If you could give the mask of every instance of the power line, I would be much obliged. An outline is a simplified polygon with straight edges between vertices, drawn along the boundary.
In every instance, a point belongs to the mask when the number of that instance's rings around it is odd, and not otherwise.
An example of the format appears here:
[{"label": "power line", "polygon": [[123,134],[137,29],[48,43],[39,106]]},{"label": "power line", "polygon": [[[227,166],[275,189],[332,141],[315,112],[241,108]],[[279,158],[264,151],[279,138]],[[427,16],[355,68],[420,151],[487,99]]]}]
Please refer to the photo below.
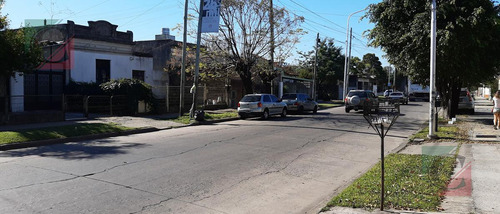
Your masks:
[{"label": "power line", "polygon": [[298,3],[293,0],[288,0],[291,2],[306,10],[315,15],[321,18],[326,21],[331,23],[339,27],[344,30],[346,30],[346,28],[338,24],[333,22],[326,18],[313,11]]}]

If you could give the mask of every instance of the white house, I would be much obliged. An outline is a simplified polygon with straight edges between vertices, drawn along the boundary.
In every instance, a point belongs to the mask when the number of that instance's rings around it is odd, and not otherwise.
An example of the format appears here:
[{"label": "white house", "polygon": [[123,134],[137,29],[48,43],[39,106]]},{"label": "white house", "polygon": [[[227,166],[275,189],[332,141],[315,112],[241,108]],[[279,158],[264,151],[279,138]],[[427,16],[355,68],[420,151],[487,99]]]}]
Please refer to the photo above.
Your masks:
[{"label": "white house", "polygon": [[[62,94],[66,86],[70,81],[103,83],[112,79],[127,78],[134,78],[142,80],[155,87],[155,83],[168,81],[168,78],[161,69],[153,69],[153,56],[147,53],[137,52],[134,48],[133,34],[131,31],[123,32],[116,31],[117,26],[105,21],[88,21],[89,26],[76,25],[73,21],[69,21],[65,24],[39,27],[37,33],[36,38],[44,43],[44,55],[46,60],[36,71],[22,75],[17,75],[11,79],[10,89],[11,99],[10,106],[12,112],[20,112],[28,110],[38,110],[46,108],[50,109],[50,105],[56,105],[61,100],[56,98]],[[45,102],[44,97],[55,96],[49,101]]]}]

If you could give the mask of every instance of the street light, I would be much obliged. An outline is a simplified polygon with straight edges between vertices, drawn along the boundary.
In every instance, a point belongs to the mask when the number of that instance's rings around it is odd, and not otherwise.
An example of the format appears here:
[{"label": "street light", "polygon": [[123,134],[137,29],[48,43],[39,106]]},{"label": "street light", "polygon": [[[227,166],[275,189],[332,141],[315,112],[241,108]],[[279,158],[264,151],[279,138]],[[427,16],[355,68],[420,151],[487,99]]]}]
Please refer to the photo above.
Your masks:
[{"label": "street light", "polygon": [[343,100],[345,100],[347,94],[348,80],[348,71],[347,73],[348,67],[348,49],[349,31],[349,23],[351,16],[355,14],[363,11],[369,8],[369,6],[368,6],[362,10],[360,10],[350,14],[348,17],[347,24],[346,38],[346,42],[345,49],[346,49],[345,58],[344,77],[344,84],[343,89],[344,87],[343,96]]}]

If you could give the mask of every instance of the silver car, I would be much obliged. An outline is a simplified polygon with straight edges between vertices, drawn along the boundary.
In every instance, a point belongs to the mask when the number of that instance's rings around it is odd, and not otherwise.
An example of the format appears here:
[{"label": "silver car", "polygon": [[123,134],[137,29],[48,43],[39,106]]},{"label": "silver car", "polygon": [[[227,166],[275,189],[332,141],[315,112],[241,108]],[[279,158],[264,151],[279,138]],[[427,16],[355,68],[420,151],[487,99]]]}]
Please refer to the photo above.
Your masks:
[{"label": "silver car", "polygon": [[275,96],[271,94],[247,94],[242,98],[238,104],[238,113],[241,119],[253,116],[259,116],[263,119],[267,119],[272,115],[281,115],[281,117],[286,117],[287,113],[287,105]]},{"label": "silver car", "polygon": [[405,93],[399,92],[393,92],[389,94],[388,99],[390,103],[404,104],[408,104],[408,98],[403,94]]},{"label": "silver car", "polygon": [[301,113],[305,111],[312,111],[314,114],[317,113],[318,107],[318,103],[316,102],[306,94],[302,93],[287,93],[282,96],[283,103],[284,101],[287,105],[287,109],[290,111],[295,111],[299,113]]},{"label": "silver car", "polygon": [[474,99],[471,94],[468,90],[467,88],[462,88],[460,92],[458,107],[458,110],[462,110],[466,111],[470,114],[474,114],[475,112],[475,106]]}]

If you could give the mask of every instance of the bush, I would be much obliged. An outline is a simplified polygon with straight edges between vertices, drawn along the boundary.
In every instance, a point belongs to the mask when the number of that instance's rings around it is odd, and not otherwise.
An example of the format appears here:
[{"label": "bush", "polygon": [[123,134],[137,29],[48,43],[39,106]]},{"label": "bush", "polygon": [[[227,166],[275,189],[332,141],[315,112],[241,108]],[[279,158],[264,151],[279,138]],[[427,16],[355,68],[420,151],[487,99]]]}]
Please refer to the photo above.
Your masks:
[{"label": "bush", "polygon": [[78,95],[104,95],[104,92],[99,85],[99,84],[93,82],[89,83],[85,82],[76,82],[72,80],[70,80],[70,81],[66,88],[65,89],[65,94]]},{"label": "bush", "polygon": [[131,106],[134,106],[134,112],[137,107],[137,101],[144,100],[149,106],[153,107],[153,98],[152,87],[148,84],[140,80],[134,79],[128,79],[122,78],[124,79],[113,80],[99,85],[101,89],[105,93],[109,95],[125,95],[127,96]]}]

